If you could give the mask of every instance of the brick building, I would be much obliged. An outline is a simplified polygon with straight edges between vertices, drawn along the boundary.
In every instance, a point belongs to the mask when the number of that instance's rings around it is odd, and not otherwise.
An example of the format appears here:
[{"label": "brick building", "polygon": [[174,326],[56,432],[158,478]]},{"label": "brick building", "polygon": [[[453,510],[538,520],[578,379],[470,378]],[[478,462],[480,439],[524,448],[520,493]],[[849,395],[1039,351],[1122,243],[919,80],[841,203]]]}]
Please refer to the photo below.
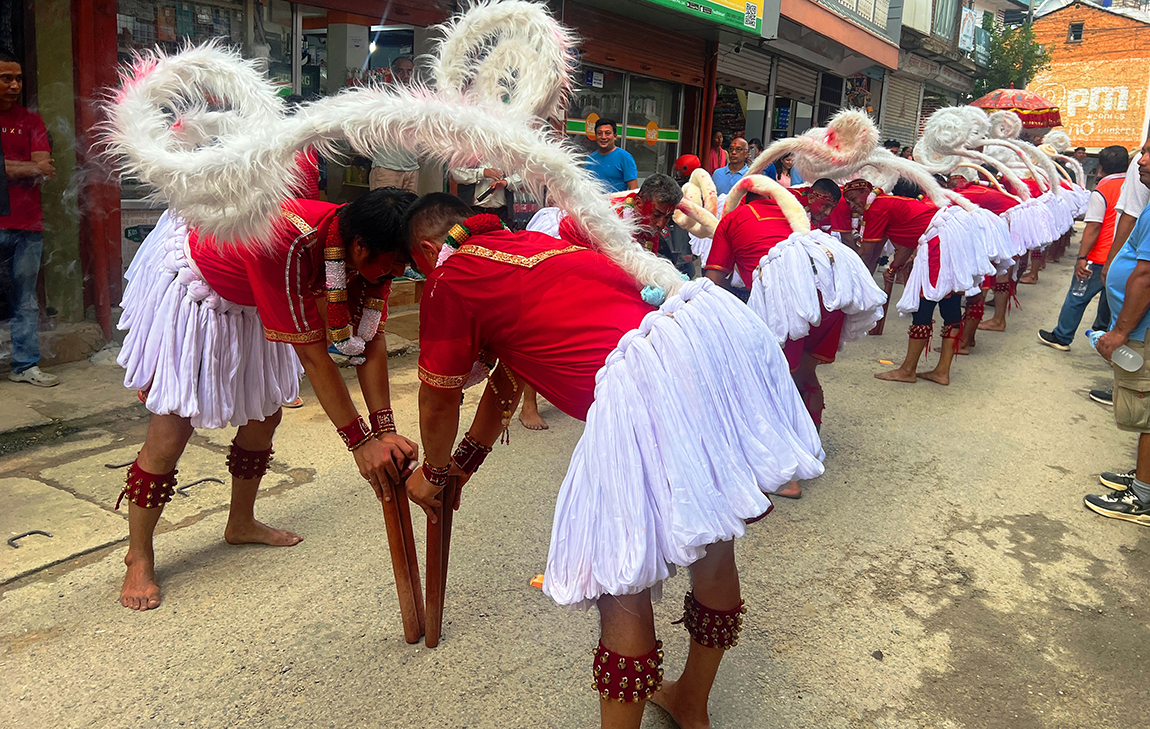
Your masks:
[{"label": "brick building", "polygon": [[1049,49],[1054,57],[1051,66],[1038,74],[1028,87],[1059,106],[1064,127],[1075,145],[1085,146],[1092,153],[1106,146],[1118,144],[1132,149],[1145,139],[1150,110],[1150,14],[1139,5],[1124,6],[1117,2],[1106,8],[1084,0],[1052,0],[1038,8],[1034,27],[1037,41]]}]

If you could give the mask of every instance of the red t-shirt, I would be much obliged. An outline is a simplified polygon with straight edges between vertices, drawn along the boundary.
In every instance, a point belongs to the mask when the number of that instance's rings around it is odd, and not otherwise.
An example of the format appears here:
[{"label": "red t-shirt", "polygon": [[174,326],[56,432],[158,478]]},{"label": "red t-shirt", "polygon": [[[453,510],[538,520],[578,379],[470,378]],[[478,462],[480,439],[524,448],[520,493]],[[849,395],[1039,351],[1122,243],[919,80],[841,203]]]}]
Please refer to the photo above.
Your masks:
[{"label": "red t-shirt", "polygon": [[938,208],[932,203],[905,197],[883,194],[877,196],[863,214],[862,229],[862,242],[867,243],[881,242],[889,239],[892,244],[903,247],[912,248],[917,246],[919,239],[927,229]]},{"label": "red t-shirt", "polygon": [[792,229],[776,202],[769,198],[761,198],[748,203],[742,203],[720,220],[715,232],[705,268],[728,274],[737,267],[740,276],[746,285],[752,285],[754,271],[763,256],[792,233]]},{"label": "red t-shirt", "polygon": [[462,388],[481,351],[500,360],[562,411],[583,420],[594,398],[595,375],[625,333],[636,328],[652,307],[643,302],[635,281],[607,257],[597,251],[540,233],[500,231],[473,236],[428,277],[420,304],[419,378],[430,386],[442,389]]},{"label": "red t-shirt", "polygon": [[830,232],[837,232],[841,234],[848,235],[852,233],[852,214],[848,203],[844,195],[832,210],[829,216]]},{"label": "red t-shirt", "polygon": [[[1022,178],[1022,182],[1026,185],[1031,197],[1039,197],[1043,192],[1039,184],[1033,178]],[[1016,194],[1021,195],[1021,192],[1014,187],[1009,181],[1004,179],[1002,181],[1004,186]]]},{"label": "red t-shirt", "polygon": [[978,206],[999,215],[1019,204],[1017,199],[994,188],[975,183],[971,183],[956,191]]},{"label": "red t-shirt", "polygon": [[320,176],[318,166],[318,154],[314,148],[310,148],[297,152],[295,156],[298,178],[291,192],[292,197],[319,200],[319,184]]},{"label": "red t-shirt", "polygon": [[[0,146],[3,150],[3,157],[8,160],[31,162],[33,152],[51,152],[45,125],[41,117],[21,106],[15,105],[6,111],[0,111]],[[30,178],[7,179],[10,205],[10,215],[0,217],[0,230],[20,230],[39,231],[43,229],[39,179]]]},{"label": "red t-shirt", "polygon": [[[337,224],[336,213],[341,206],[313,200],[289,200],[282,206],[299,216],[313,232],[305,235],[286,216],[270,246],[247,248],[219,244],[210,237],[201,239],[195,230],[190,233],[189,246],[193,260],[207,283],[222,297],[236,304],[257,307],[267,340],[298,344],[324,341],[326,337],[324,321],[317,302],[327,299],[323,250],[330,224]],[[364,279],[353,275],[348,279],[348,303],[353,322],[357,320],[362,306]]]},{"label": "red t-shirt", "polygon": [[[841,197],[825,218],[817,222],[812,220],[812,225],[825,232],[851,233],[852,229],[852,222],[850,209],[845,197]],[[810,215],[810,208],[808,194],[811,188],[808,186],[797,188],[787,188],[800,202]]]}]

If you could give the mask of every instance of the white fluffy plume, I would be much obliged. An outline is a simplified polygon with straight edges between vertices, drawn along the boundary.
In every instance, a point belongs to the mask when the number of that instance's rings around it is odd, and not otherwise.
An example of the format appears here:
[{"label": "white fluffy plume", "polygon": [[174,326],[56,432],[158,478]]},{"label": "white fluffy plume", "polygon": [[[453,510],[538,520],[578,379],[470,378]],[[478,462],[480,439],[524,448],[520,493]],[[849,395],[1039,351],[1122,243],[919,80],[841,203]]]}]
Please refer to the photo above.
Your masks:
[{"label": "white fluffy plume", "polygon": [[[383,147],[404,149],[452,167],[472,167],[481,160],[519,173],[529,188],[539,193],[545,185],[551,198],[581,226],[600,249],[643,285],[653,285],[673,294],[683,283],[674,266],[633,242],[634,225],[618,217],[589,173],[583,169],[573,148],[554,142],[532,111],[548,108],[569,81],[554,78],[557,66],[531,70],[549,78],[524,83],[518,71],[500,74],[494,65],[501,60],[514,65],[541,48],[551,57],[572,38],[539,4],[516,2],[479,4],[449,25],[442,49],[465,54],[464,58],[440,57],[440,64],[457,65],[465,72],[448,76],[448,89],[356,88],[300,107],[295,116],[288,117],[272,86],[252,64],[211,44],[169,56],[159,52],[139,60],[111,105],[105,137],[110,151],[120,157],[122,169],[154,187],[187,222],[224,241],[257,244],[270,238],[295,175],[294,154],[312,145],[336,154],[336,142],[346,140],[354,149],[366,152]],[[198,144],[187,143],[184,128],[205,117],[206,99],[210,99],[235,121],[214,120],[193,134]],[[529,32],[538,35],[526,51],[499,50],[504,42],[522,43]],[[487,51],[486,61],[467,61],[479,46]],[[197,114],[183,116],[188,107]]]},{"label": "white fluffy plume", "polygon": [[1004,165],[1002,161],[978,150],[985,142],[990,126],[990,120],[982,109],[971,106],[941,108],[933,113],[926,122],[923,135],[914,148],[914,159],[933,173],[948,175],[960,166],[970,162],[995,165],[1025,200],[1030,196],[1028,190],[1009,165]]},{"label": "white fluffy plume", "polygon": [[440,26],[443,34],[430,65],[435,87],[442,92],[457,92],[481,102],[507,105],[512,111],[541,118],[561,114],[571,89],[571,80],[576,64],[576,36],[533,3],[511,0],[500,2],[485,0],[473,4],[467,12]]},{"label": "white fluffy plume", "polygon": [[904,178],[918,185],[937,206],[956,204],[968,210],[974,207],[969,201],[942,188],[924,167],[910,160],[903,159],[878,146],[880,133],[871,117],[862,109],[843,109],[836,114],[825,128],[817,127],[809,130],[802,135],[773,143],[759,155],[749,169],[747,175],[756,174],[774,161],[788,154],[795,154],[795,166],[804,179],[829,178],[841,183],[861,177],[880,187],[893,185],[893,179]]}]

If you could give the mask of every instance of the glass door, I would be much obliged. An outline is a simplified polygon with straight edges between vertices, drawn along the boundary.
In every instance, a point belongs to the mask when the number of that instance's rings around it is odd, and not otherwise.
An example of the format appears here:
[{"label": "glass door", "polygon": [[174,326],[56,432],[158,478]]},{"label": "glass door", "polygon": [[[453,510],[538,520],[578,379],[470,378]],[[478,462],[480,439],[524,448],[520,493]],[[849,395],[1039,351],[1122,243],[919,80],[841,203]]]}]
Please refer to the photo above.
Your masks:
[{"label": "glass door", "polygon": [[655,79],[631,75],[629,79],[626,125],[627,130],[625,149],[631,153],[635,159],[640,180],[654,173],[669,174],[673,163],[678,155],[680,131],[680,118],[682,85]]}]

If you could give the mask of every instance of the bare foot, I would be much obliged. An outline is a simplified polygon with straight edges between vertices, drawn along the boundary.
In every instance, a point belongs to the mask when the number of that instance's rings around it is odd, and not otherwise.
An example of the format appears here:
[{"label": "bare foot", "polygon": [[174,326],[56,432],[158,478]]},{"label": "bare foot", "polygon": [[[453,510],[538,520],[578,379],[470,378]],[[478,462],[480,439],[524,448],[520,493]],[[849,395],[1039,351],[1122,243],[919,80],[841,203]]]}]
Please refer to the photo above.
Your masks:
[{"label": "bare foot", "polygon": [[290,531],[273,528],[253,519],[248,523],[233,524],[230,520],[225,529],[224,537],[226,542],[233,545],[248,544],[263,544],[271,546],[294,546],[303,541],[302,537]]},{"label": "bare foot", "polygon": [[664,680],[659,691],[653,694],[649,701],[667,712],[681,729],[710,729],[710,722],[706,706],[701,707],[701,713],[698,707],[687,706],[677,695],[675,690],[677,681]]},{"label": "bare foot", "polygon": [[537,411],[529,413],[525,410],[520,413],[519,419],[521,423],[525,428],[536,431],[549,429],[549,426]]},{"label": "bare foot", "polygon": [[796,480],[792,480],[788,485],[775,492],[775,495],[781,496],[786,498],[797,499],[801,498],[803,491],[800,483]]},{"label": "bare foot", "polygon": [[1028,274],[1020,278],[1018,282],[1019,284],[1033,285],[1038,283],[1038,278],[1037,274],[1032,276]]},{"label": "bare foot", "polygon": [[142,611],[157,608],[161,603],[160,589],[155,581],[154,570],[154,555],[135,555],[129,552],[125,559],[127,569],[122,588],[120,600],[122,605],[130,609]]},{"label": "bare foot", "polygon": [[1005,321],[998,321],[994,319],[989,319],[987,320],[983,320],[978,326],[978,330],[989,331],[1004,332],[1006,328]]},{"label": "bare foot", "polygon": [[960,345],[956,350],[956,355],[970,355],[970,350],[969,346],[965,345]]},{"label": "bare foot", "polygon": [[949,375],[940,374],[932,370],[927,372],[921,372],[917,373],[917,377],[923,379],[931,381],[944,386],[949,385]]},{"label": "bare foot", "polygon": [[875,374],[874,377],[880,380],[915,384],[916,378],[915,373],[908,373],[900,369],[896,369],[889,371]]}]

